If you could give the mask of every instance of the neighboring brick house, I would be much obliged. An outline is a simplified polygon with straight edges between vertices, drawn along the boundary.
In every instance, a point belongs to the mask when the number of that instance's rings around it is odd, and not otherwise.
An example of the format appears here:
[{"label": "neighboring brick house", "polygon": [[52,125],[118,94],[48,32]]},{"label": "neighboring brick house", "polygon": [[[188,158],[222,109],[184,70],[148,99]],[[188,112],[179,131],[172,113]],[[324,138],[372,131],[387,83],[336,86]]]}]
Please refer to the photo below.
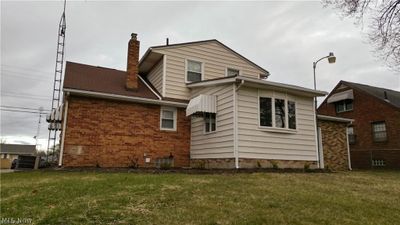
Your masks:
[{"label": "neighboring brick house", "polygon": [[337,116],[354,119],[352,125],[348,128],[352,167],[355,168],[370,168],[375,167],[400,168],[400,92],[388,89],[344,81],[340,81],[317,110],[319,114],[333,116]]},{"label": "neighboring brick house", "polygon": [[59,165],[67,167],[95,166],[104,167],[158,167],[165,165],[177,167],[240,168],[262,166],[268,167],[275,162],[281,167],[302,168],[306,165],[317,166],[318,157],[315,127],[315,110],[312,99],[316,96],[325,96],[326,92],[291,85],[268,81],[269,72],[216,40],[211,40],[150,47],[139,61],[139,42],[133,33],[128,48],[127,72],[118,70],[67,62],[63,89],[64,95],[61,147]]}]

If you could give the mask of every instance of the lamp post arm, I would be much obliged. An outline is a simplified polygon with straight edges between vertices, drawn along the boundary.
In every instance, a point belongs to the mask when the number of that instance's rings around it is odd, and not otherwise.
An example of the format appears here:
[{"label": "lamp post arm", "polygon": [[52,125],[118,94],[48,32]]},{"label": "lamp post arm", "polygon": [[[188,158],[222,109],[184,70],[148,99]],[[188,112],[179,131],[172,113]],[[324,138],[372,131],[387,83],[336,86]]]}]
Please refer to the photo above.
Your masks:
[{"label": "lamp post arm", "polygon": [[330,56],[326,56],[324,57],[323,57],[319,59],[315,62],[313,62],[313,68],[315,69],[318,62],[324,59],[329,57]]}]

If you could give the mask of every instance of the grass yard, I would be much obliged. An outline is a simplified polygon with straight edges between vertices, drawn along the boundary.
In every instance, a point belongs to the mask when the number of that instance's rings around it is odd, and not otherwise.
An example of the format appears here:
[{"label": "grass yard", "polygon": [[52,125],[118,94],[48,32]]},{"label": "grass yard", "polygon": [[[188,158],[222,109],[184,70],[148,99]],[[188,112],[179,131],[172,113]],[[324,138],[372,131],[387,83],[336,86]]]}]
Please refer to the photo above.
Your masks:
[{"label": "grass yard", "polygon": [[203,175],[195,174],[154,174],[87,172],[48,172],[22,172],[1,174],[1,218],[31,218],[33,224],[177,224],[350,224],[400,224],[400,171],[366,171],[335,173],[251,173]]}]

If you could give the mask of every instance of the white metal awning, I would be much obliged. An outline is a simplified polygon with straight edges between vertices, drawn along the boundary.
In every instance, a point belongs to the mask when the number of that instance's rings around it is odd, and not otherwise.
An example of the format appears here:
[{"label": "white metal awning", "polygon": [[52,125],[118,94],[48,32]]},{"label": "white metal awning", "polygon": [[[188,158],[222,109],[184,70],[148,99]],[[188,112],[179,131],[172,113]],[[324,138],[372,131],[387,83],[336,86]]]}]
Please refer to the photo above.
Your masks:
[{"label": "white metal awning", "polygon": [[216,96],[210,95],[202,95],[202,94],[198,96],[190,100],[190,101],[186,109],[186,116],[189,116],[195,113],[201,112],[212,113],[216,113]]},{"label": "white metal awning", "polygon": [[339,93],[334,94],[327,99],[327,102],[330,103],[337,102],[343,100],[350,99],[354,99],[353,92],[353,90],[346,90],[348,91],[344,91]]}]

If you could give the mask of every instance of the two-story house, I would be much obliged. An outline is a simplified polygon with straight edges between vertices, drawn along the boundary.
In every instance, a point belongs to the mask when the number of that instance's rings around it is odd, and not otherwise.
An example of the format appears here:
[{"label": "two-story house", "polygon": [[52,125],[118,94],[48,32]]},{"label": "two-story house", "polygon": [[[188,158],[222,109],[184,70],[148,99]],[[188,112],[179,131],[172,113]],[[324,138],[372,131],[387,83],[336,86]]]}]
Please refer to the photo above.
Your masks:
[{"label": "two-story house", "polygon": [[348,129],[352,168],[370,168],[375,167],[400,168],[400,92],[388,89],[344,81],[340,81],[324,101],[318,108],[318,113],[324,115],[345,117],[355,120]]},{"label": "two-story house", "polygon": [[316,165],[318,158],[314,101],[314,96],[325,96],[326,92],[280,83],[268,81],[269,72],[216,40],[210,40],[150,47],[139,61],[139,42],[133,33],[128,46],[127,72],[118,70],[67,62],[63,89],[64,93],[64,116],[61,143],[60,165],[68,167],[79,166],[124,167],[132,166],[151,167],[168,164],[177,167],[241,168],[248,167],[277,165],[281,168],[286,167],[302,168],[307,164],[312,167]]}]

